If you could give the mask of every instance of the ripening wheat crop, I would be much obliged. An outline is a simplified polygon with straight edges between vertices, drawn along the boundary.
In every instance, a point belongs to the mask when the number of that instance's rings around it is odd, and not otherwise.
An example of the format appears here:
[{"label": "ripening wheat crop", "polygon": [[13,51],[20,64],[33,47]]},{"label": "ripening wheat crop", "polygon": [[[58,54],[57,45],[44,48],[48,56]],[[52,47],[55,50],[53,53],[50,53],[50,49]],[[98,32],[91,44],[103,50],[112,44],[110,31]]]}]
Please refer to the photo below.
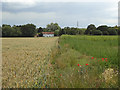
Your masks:
[{"label": "ripening wheat crop", "polygon": [[49,58],[51,50],[56,44],[58,38],[56,37],[49,38],[45,38],[41,37],[42,38],[3,38],[2,41],[2,87],[5,88],[19,88],[23,87],[26,88],[35,87],[33,86],[37,83],[38,79],[42,79],[40,80],[43,81],[39,86],[43,87],[43,84],[45,84],[45,80],[43,80],[46,74],[50,72],[47,71],[47,67],[49,63]]}]

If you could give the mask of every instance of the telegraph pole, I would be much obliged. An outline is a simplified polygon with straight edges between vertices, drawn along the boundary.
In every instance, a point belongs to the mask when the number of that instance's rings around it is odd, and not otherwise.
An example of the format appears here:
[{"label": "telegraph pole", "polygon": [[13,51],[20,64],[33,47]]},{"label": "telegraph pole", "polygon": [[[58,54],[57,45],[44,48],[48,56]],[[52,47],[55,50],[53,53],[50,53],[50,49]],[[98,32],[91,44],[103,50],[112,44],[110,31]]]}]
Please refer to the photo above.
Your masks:
[{"label": "telegraph pole", "polygon": [[79,24],[78,20],[77,23],[77,29],[79,25]]}]

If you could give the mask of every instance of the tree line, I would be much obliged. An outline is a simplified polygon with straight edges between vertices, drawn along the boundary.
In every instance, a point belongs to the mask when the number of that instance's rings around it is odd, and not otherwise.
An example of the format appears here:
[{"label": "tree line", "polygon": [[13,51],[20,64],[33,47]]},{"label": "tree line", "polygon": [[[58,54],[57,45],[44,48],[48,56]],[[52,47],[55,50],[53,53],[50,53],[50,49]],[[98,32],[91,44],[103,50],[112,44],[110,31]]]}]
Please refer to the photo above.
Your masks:
[{"label": "tree line", "polygon": [[33,24],[19,25],[15,25],[11,26],[6,24],[3,24],[1,28],[0,26],[0,30],[2,33],[2,37],[32,37],[37,35],[37,36],[41,37],[43,36],[42,32],[54,32],[55,36],[61,36],[62,34],[73,35],[118,35],[119,33],[120,27],[117,26],[113,27],[108,27],[107,25],[103,25],[96,27],[94,26],[96,25],[91,24],[87,26],[89,27],[85,28],[81,28],[71,27],[66,27],[62,28],[56,23],[51,23],[47,25],[46,28],[41,28],[43,27],[35,28],[37,27]]}]

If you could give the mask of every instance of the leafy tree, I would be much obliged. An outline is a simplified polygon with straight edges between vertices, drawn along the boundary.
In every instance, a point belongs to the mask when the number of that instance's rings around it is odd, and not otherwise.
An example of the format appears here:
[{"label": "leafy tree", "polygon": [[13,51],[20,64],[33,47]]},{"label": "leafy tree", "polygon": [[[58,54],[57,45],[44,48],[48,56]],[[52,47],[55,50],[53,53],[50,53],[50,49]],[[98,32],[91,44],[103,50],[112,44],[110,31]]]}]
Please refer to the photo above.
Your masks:
[{"label": "leafy tree", "polygon": [[109,28],[108,31],[109,35],[117,35],[117,30],[116,32],[115,28]]},{"label": "leafy tree", "polygon": [[120,27],[118,27],[118,35],[120,35]]},{"label": "leafy tree", "polygon": [[21,28],[22,34],[22,36],[28,36],[26,37],[30,36],[30,37],[35,35],[36,33],[36,26],[33,24],[25,24],[27,25],[23,25]]},{"label": "leafy tree", "polygon": [[98,27],[97,30],[104,31],[108,31],[108,26],[106,25],[102,25]]},{"label": "leafy tree", "polygon": [[102,35],[102,32],[99,30],[93,30],[92,33],[92,35]]},{"label": "leafy tree", "polygon": [[69,34],[70,36],[70,27],[65,27],[64,30],[65,34]]},{"label": "leafy tree", "polygon": [[102,31],[103,35],[109,35],[108,31]]},{"label": "leafy tree", "polygon": [[41,38],[43,35],[42,33],[43,31],[42,27],[39,27],[37,31],[38,34]]},{"label": "leafy tree", "polygon": [[68,34],[72,35],[76,35],[77,31],[77,28],[72,27],[70,30],[70,33]]},{"label": "leafy tree", "polygon": [[61,36],[62,34],[66,34],[65,33],[64,29],[60,29],[59,32],[59,36]]},{"label": "leafy tree", "polygon": [[55,30],[54,34],[55,36],[59,36],[59,30]]},{"label": "leafy tree", "polygon": [[14,29],[13,32],[13,36],[22,36],[21,28],[17,26],[14,25],[12,28]]},{"label": "leafy tree", "polygon": [[85,33],[86,29],[84,28],[77,28],[77,34],[83,35]]},{"label": "leafy tree", "polygon": [[6,24],[2,24],[2,27],[8,26],[11,27],[11,26]]},{"label": "leafy tree", "polygon": [[7,25],[5,26],[3,26],[2,29],[2,36],[8,37],[13,36],[13,34],[15,30],[11,27]]},{"label": "leafy tree", "polygon": [[88,25],[87,29],[84,34],[87,34],[85,35],[90,34],[91,34],[93,30],[97,30],[96,29],[95,25],[91,24],[89,25]]},{"label": "leafy tree", "polygon": [[51,23],[47,25],[46,29],[51,31],[60,30],[60,26],[56,23]]}]

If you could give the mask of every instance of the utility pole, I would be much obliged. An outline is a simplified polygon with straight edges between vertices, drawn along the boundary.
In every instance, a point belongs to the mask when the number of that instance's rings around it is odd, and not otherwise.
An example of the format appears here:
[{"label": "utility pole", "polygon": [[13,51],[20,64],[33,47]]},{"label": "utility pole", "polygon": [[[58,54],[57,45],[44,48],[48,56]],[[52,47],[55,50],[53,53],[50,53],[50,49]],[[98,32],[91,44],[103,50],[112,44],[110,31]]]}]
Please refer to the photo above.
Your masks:
[{"label": "utility pole", "polygon": [[77,23],[77,29],[79,25],[79,24],[78,20]]}]

